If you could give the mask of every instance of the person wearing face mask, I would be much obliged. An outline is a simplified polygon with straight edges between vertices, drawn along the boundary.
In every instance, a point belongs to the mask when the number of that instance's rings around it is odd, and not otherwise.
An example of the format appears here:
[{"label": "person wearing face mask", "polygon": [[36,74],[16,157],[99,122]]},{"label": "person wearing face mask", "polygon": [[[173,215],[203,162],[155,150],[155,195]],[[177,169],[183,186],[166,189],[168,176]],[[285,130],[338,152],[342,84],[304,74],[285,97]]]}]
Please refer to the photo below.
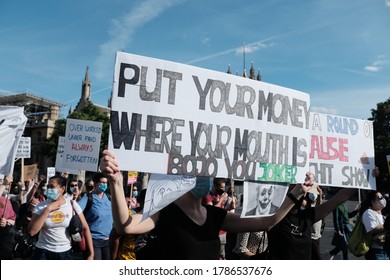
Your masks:
[{"label": "person wearing face mask", "polygon": [[111,199],[106,192],[108,188],[108,179],[101,173],[95,173],[92,179],[94,183],[94,190],[81,198],[78,203],[83,210],[91,231],[93,242],[95,258],[97,260],[110,260],[110,255],[109,238],[113,223],[113,219],[111,209]]},{"label": "person wearing face mask", "polygon": [[[199,259],[204,260],[220,258],[220,245],[219,234],[220,230],[231,232],[247,232],[268,230],[281,220],[295,204],[290,198],[285,199],[280,208],[273,216],[248,218],[241,218],[239,214],[229,212],[222,208],[202,204],[202,198],[208,194],[212,186],[210,178],[197,178],[196,187],[187,192],[170,204],[141,222],[143,213],[137,213],[130,216],[128,212],[128,206],[124,194],[122,173],[113,153],[105,150],[100,162],[100,170],[108,177],[112,196],[112,210],[115,228],[120,235],[146,233],[154,229],[159,239],[159,248],[154,251],[160,253],[155,259],[175,259],[192,260]],[[298,199],[312,187],[307,182],[292,188],[291,196]]]},{"label": "person wearing face mask", "polygon": [[8,196],[9,191],[13,178],[10,176],[4,178],[4,180],[0,186],[0,219],[0,260],[7,260],[12,259],[13,236],[13,232],[12,230],[15,223],[16,218],[16,214],[13,209],[12,205]]},{"label": "person wearing face mask", "polygon": [[37,260],[70,260],[74,259],[71,243],[71,237],[67,229],[74,212],[79,216],[83,226],[87,247],[91,250],[87,259],[93,259],[94,254],[93,250],[91,234],[88,225],[80,207],[77,203],[71,203],[69,199],[64,199],[63,195],[65,187],[62,182],[63,178],[59,176],[54,176],[49,179],[46,196],[47,200],[43,201],[36,205],[33,210],[31,220],[27,227],[27,231],[29,235],[33,236],[39,233],[38,240],[33,258]]},{"label": "person wearing face mask", "polygon": [[371,234],[372,240],[369,251],[366,253],[365,258],[368,260],[389,260],[389,256],[384,249],[386,231],[384,227],[385,218],[382,214],[382,210],[386,207],[387,202],[380,192],[376,191],[368,193],[366,200],[363,201],[361,205],[360,212],[362,216],[362,221],[368,234]]}]

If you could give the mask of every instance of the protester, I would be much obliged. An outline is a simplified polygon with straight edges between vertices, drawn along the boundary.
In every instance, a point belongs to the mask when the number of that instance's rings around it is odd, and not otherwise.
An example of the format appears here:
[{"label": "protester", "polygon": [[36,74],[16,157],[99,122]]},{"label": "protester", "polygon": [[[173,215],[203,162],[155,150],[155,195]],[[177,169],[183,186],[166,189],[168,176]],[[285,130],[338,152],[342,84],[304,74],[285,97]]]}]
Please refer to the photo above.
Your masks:
[{"label": "protester", "polygon": [[[356,189],[352,188],[343,188],[330,199],[323,203],[314,207],[302,208],[302,201],[306,198],[296,199],[288,194],[288,197],[295,201],[295,207],[275,226],[268,232],[269,250],[269,259],[292,260],[307,260],[311,259],[311,228],[314,223],[322,219],[339,205],[347,200],[356,193]],[[308,171],[306,181],[310,181],[314,185],[314,175]],[[376,176],[380,173],[376,167],[373,171],[373,176]]]},{"label": "protester", "polygon": [[39,232],[39,236],[34,255],[34,259],[45,260],[70,260],[74,258],[71,245],[71,238],[67,229],[74,210],[79,217],[83,225],[87,244],[90,253],[87,259],[93,259],[94,255],[91,234],[87,223],[80,207],[76,202],[72,204],[70,200],[64,199],[63,195],[65,188],[62,182],[62,178],[58,176],[54,176],[49,179],[49,182],[47,192],[47,200],[40,203],[34,208],[32,217],[28,227],[28,233],[33,236]]},{"label": "protester", "polygon": [[8,197],[8,192],[10,189],[10,185],[14,179],[10,176],[6,176],[0,188],[0,219],[1,217],[0,226],[0,260],[8,260],[12,259],[12,255],[14,231],[13,227],[15,223],[16,218],[16,214],[13,209],[12,205]]},{"label": "protester", "polygon": [[[228,199],[228,194],[225,190],[227,180],[224,178],[214,178],[213,183],[213,187],[208,195],[202,198],[202,203],[205,205],[210,205],[221,208],[224,208],[226,203]],[[220,251],[220,259],[222,260],[226,259],[226,248],[225,248],[227,241],[227,235],[226,231],[220,230],[219,234],[220,244],[221,242]],[[209,181],[208,177],[206,180]],[[225,209],[229,211],[229,210],[225,208]]]},{"label": "protester", "polygon": [[229,213],[224,209],[207,205],[202,205],[202,197],[207,195],[210,191],[210,186],[199,185],[176,200],[155,214],[147,218],[141,222],[142,214],[129,215],[123,188],[123,178],[113,152],[105,150],[101,159],[100,169],[109,179],[112,196],[112,209],[115,227],[119,234],[140,234],[148,232],[155,228],[160,239],[161,249],[159,259],[220,259],[220,243],[218,235],[220,230],[236,232],[245,232],[269,230],[284,217],[294,205],[292,198],[298,201],[311,187],[309,180],[292,188],[289,196],[284,201],[279,210],[273,216],[248,218],[241,218],[237,213]]},{"label": "protester", "polygon": [[372,234],[372,239],[369,251],[365,255],[366,260],[389,260],[389,255],[384,249],[386,231],[384,227],[385,219],[381,212],[385,208],[387,203],[386,200],[379,191],[373,191],[367,194],[367,198],[361,203],[360,213],[362,217],[362,221],[368,234]]},{"label": "protester", "polygon": [[78,203],[83,210],[87,222],[90,228],[93,240],[94,256],[96,260],[110,260],[110,249],[109,238],[113,223],[110,198],[105,193],[108,187],[108,182],[106,177],[101,173],[95,173],[93,177],[94,189],[91,193],[83,196],[78,202]]},{"label": "protester", "polygon": [[348,208],[345,203],[341,203],[343,204],[338,205],[336,209],[333,212],[334,236],[332,240],[332,244],[336,247],[330,251],[331,258],[329,259],[333,260],[336,255],[341,251],[343,255],[343,260],[349,260],[348,251],[348,240],[353,228],[349,221],[349,219],[357,215],[359,211],[355,210],[351,212],[349,212]]}]

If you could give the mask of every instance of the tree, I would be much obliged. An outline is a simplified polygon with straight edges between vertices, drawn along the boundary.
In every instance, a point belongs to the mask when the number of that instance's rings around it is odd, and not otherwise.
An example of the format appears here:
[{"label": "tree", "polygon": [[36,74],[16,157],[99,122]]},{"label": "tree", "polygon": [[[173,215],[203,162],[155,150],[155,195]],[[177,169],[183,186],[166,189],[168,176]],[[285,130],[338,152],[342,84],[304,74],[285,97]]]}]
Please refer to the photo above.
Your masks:
[{"label": "tree", "polygon": [[376,164],[380,171],[380,175],[377,179],[377,189],[380,191],[390,191],[386,188],[389,182],[389,177],[388,166],[386,156],[390,154],[390,98],[383,102],[377,103],[377,109],[372,109],[371,112],[372,117],[368,119],[373,121],[374,133],[374,138],[375,156]]},{"label": "tree", "polygon": [[[102,132],[100,146],[100,153],[102,152],[108,143],[109,125],[110,124],[109,117],[91,102],[90,102],[79,112],[73,112],[69,114],[67,118],[102,122]],[[54,131],[51,137],[47,140],[47,144],[42,152],[52,159],[55,159],[58,145],[58,141],[59,137],[65,135],[66,127],[66,119],[58,119],[56,123]]]}]

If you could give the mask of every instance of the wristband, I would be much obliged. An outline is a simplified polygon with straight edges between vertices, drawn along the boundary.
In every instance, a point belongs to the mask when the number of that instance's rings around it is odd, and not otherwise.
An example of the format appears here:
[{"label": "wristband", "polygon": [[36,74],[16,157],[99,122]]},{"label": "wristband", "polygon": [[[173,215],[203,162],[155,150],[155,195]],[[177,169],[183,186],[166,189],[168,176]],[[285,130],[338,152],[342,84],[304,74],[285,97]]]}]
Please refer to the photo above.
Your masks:
[{"label": "wristband", "polygon": [[294,202],[295,205],[299,204],[299,200],[290,192],[286,195]]}]

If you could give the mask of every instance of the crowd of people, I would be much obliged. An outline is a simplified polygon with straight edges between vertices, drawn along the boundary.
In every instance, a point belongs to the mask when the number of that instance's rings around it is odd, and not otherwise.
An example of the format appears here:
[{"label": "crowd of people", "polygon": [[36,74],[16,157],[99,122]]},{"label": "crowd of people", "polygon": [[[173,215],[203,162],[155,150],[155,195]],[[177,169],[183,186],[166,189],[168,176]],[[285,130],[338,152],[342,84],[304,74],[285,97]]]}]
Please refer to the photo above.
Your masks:
[{"label": "crowd of people", "polygon": [[[385,244],[389,230],[388,207],[386,200],[379,191],[368,192],[367,197],[355,211],[350,212],[344,203],[356,193],[357,189],[347,188],[341,189],[329,199],[323,200],[322,188],[317,185],[313,174],[309,171],[301,183],[290,185],[281,205],[274,205],[273,197],[275,192],[273,185],[259,186],[256,190],[256,207],[247,210],[249,217],[242,217],[236,212],[239,202],[233,185],[227,186],[229,180],[222,178],[197,178],[195,187],[156,213],[144,219],[143,210],[146,189],[138,190],[136,185],[131,186],[130,194],[126,193],[122,173],[113,153],[104,150],[100,163],[100,171],[93,174],[84,183],[66,174],[53,176],[47,180],[44,176],[24,183],[15,183],[10,175],[0,182],[0,213],[1,217],[0,232],[0,259],[22,258],[44,260],[58,260],[81,259],[92,260],[129,259],[260,259],[281,260],[320,259],[320,241],[325,217],[333,212],[335,233],[332,244],[336,247],[329,252],[331,260],[341,251],[344,259],[348,259],[348,241],[353,225],[349,220],[356,215],[360,215],[367,232],[373,237],[366,259],[390,259]],[[23,250],[24,254],[15,255],[16,245],[21,246],[15,236],[24,236],[31,244],[30,251]],[[79,217],[81,230],[77,239],[70,230],[70,224],[75,215]]]}]

